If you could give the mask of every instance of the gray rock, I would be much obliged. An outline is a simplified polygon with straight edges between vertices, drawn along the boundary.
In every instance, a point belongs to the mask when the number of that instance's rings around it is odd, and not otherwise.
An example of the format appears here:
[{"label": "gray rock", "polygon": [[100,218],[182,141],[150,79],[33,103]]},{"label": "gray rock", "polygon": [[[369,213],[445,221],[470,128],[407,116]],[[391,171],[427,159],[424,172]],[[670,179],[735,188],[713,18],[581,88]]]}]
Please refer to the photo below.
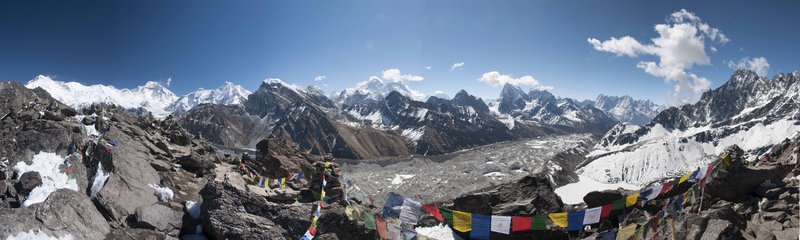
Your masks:
[{"label": "gray rock", "polygon": [[[156,171],[150,165],[148,161],[153,158],[145,146],[125,133],[121,132],[118,128],[114,127],[106,134],[107,138],[115,140],[119,143],[113,150],[113,173],[106,183],[104,187],[97,195],[97,199],[101,206],[103,206],[107,212],[115,212],[121,215],[116,220],[122,220],[129,214],[134,212],[138,208],[144,206],[149,206],[158,201],[154,195],[154,189],[148,185],[155,184],[159,184],[160,178]],[[131,128],[139,128],[135,126],[128,126]]]},{"label": "gray rock", "polygon": [[30,171],[31,172],[26,172],[22,174],[15,185],[17,192],[25,196],[26,196],[35,188],[42,185],[42,181],[41,176],[38,172]]},{"label": "gray rock", "polygon": [[780,223],[776,221],[766,221],[760,224],[768,230],[773,231],[780,231],[784,229],[783,225]]},{"label": "gray rock", "polygon": [[170,207],[159,204],[155,204],[150,206],[140,207],[135,210],[135,218],[139,226],[150,229],[155,229],[164,232],[168,232],[174,229],[180,228],[182,224],[182,213],[174,210]]},{"label": "gray rock", "polygon": [[780,231],[772,231],[775,236],[777,240],[789,240],[798,239],[798,237],[800,229],[796,228],[789,228],[791,229],[787,229]]},{"label": "gray rock", "polygon": [[157,171],[164,172],[169,171],[172,169],[172,165],[169,163],[163,160],[154,160],[150,162],[150,165]]},{"label": "gray rock", "polygon": [[97,118],[93,116],[85,116],[81,121],[82,124],[85,125],[93,125],[97,122],[96,121]]},{"label": "gray rock", "polygon": [[44,116],[43,114],[42,119],[56,121],[64,121],[65,118],[61,113],[49,111],[44,111]]},{"label": "gray rock", "polygon": [[742,236],[739,228],[738,228],[732,223],[728,221],[720,219],[711,219],[708,223],[704,232],[700,240],[706,240],[729,239],[738,239],[742,238]]},{"label": "gray rock", "polygon": [[54,192],[50,195],[46,201],[32,205],[27,208],[9,209],[0,209],[0,222],[0,239],[5,239],[11,234],[15,234],[20,232],[38,229],[51,236],[63,236],[70,234],[76,239],[104,239],[109,232],[110,228],[107,222],[85,195],[71,190],[62,189]]}]

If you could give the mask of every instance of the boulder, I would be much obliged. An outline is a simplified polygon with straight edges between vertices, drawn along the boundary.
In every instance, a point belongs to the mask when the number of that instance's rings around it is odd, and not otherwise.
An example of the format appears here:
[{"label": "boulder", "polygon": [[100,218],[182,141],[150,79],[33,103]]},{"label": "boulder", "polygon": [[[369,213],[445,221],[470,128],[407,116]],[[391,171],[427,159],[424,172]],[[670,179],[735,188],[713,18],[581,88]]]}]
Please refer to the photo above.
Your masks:
[{"label": "boulder", "polygon": [[604,191],[593,191],[586,194],[583,199],[587,206],[587,208],[591,208],[605,205],[610,203],[614,201],[626,197],[618,191],[614,190],[606,190]]},{"label": "boulder", "polygon": [[158,230],[164,232],[168,232],[174,229],[179,229],[182,225],[182,217],[183,213],[174,210],[167,206],[159,204],[154,204],[149,206],[140,207],[135,210],[135,217],[137,225],[144,228]]},{"label": "boulder", "polygon": [[191,154],[177,158],[182,167],[188,171],[195,173],[201,176],[212,172],[212,171],[216,164],[214,164],[217,159],[215,155],[211,154],[202,155],[195,152],[192,152]]},{"label": "boulder", "polygon": [[22,174],[15,185],[15,187],[18,193],[24,196],[28,196],[29,193],[35,188],[42,185],[42,179],[40,173],[33,171],[29,171],[31,172],[26,172]]},{"label": "boulder", "polygon": [[85,125],[93,125],[97,122],[96,121],[97,118],[93,116],[85,116],[81,121],[82,124]]},{"label": "boulder", "polygon": [[540,175],[535,176],[527,176],[517,181],[491,187],[471,193],[460,196],[453,201],[455,210],[481,214],[516,215],[528,215],[543,214],[562,211],[564,206],[559,196],[555,194],[552,186],[546,176]]},{"label": "boulder", "polygon": [[706,226],[705,231],[700,239],[702,240],[733,239],[741,239],[742,235],[740,229],[738,228],[732,223],[728,221],[720,219],[711,219]]},{"label": "boulder", "polygon": [[88,198],[84,195],[75,191],[65,189],[61,189],[52,193],[44,202],[31,205],[27,208],[9,209],[0,209],[0,227],[0,239],[5,239],[11,234],[38,229],[51,236],[65,236],[68,234],[72,235],[75,239],[105,239],[110,230],[110,226]]},{"label": "boulder", "polygon": [[345,239],[371,239],[374,235],[374,231],[369,230],[364,227],[363,223],[359,225],[358,221],[351,220],[347,217],[344,206],[340,205],[329,205],[329,207],[323,210],[322,215],[317,224],[318,234],[334,234],[337,238]]},{"label": "boulder", "polygon": [[219,239],[293,239],[302,235],[311,223],[310,218],[314,204],[285,205],[269,203],[261,196],[236,187],[226,182],[209,181],[200,193],[203,199],[203,203],[201,208],[200,221],[203,225],[204,233],[208,236]]},{"label": "boulder", "polygon": [[43,114],[42,119],[56,121],[64,121],[65,118],[61,113],[49,111],[44,111],[44,116]]}]

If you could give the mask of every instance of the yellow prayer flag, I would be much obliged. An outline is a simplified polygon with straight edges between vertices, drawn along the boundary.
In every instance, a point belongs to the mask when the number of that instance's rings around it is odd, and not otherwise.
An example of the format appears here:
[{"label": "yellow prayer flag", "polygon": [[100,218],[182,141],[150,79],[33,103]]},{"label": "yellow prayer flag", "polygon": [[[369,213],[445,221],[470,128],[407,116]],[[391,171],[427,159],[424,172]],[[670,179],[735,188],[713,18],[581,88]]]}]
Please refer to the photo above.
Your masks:
[{"label": "yellow prayer flag", "polygon": [[467,232],[471,231],[471,213],[463,212],[454,210],[453,213],[453,228],[458,231],[463,232]]},{"label": "yellow prayer flag", "polygon": [[626,207],[630,207],[636,204],[638,199],[639,195],[637,192],[626,197]]},{"label": "yellow prayer flag", "polygon": [[568,225],[568,216],[567,212],[562,212],[560,213],[553,213],[549,214],[550,219],[554,222],[553,223],[562,228],[566,228]]},{"label": "yellow prayer flag", "polygon": [[634,234],[636,231],[638,225],[634,223],[626,226],[620,229],[617,234],[616,239],[617,240],[627,240],[631,238]]},{"label": "yellow prayer flag", "polygon": [[324,189],[322,189],[321,192],[321,197],[319,198],[324,199],[326,194],[326,193]]},{"label": "yellow prayer flag", "polygon": [[693,172],[689,172],[687,173],[683,176],[680,178],[679,183],[679,184],[682,183],[687,180],[692,173]]},{"label": "yellow prayer flag", "polygon": [[285,188],[286,186],[286,178],[284,177],[285,178],[281,178],[281,188]]}]

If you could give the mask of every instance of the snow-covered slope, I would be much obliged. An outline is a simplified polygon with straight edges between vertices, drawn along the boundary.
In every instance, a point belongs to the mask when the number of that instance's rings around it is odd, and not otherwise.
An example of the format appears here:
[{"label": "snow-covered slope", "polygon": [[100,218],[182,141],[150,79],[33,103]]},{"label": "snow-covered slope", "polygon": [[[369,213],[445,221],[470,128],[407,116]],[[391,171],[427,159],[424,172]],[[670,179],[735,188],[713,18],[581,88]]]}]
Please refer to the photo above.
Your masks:
[{"label": "snow-covered slope", "polygon": [[599,94],[595,101],[586,101],[586,103],[591,104],[595,107],[603,111],[608,115],[618,121],[641,125],[646,124],[662,110],[664,109],[664,106],[658,105],[649,100],[638,100],[626,95],[621,97],[617,96],[608,96],[603,94]]},{"label": "snow-covered slope", "polygon": [[381,101],[392,92],[395,91],[414,100],[421,101],[425,100],[425,94],[411,88],[402,81],[397,81],[383,80],[377,77],[373,77],[366,81],[358,83],[356,87],[347,89],[343,91],[337,96],[332,97],[340,104],[347,105],[361,104],[367,101]]},{"label": "snow-covered slope", "polygon": [[119,89],[113,86],[99,85],[92,85],[88,86],[75,82],[65,82],[53,80],[49,77],[40,75],[27,83],[25,87],[32,88],[41,87],[49,93],[55,98],[63,103],[79,108],[90,105],[93,103],[105,103],[114,104],[126,108],[143,108],[151,112],[157,116],[164,116],[170,113],[164,109],[170,104],[176,100],[177,96],[165,87],[156,82],[148,82],[144,85],[131,89]]},{"label": "snow-covered slope", "polygon": [[745,151],[749,160],[753,160],[765,152],[771,146],[797,134],[800,128],[800,73],[795,73],[777,75],[772,80],[758,76],[755,72],[747,70],[738,70],[730,80],[718,88],[704,93],[699,102],[667,109],[658,114],[648,125],[640,126],[619,124],[608,132],[598,143],[588,157],[596,159],[579,170],[580,174],[601,182],[624,182],[641,185],[660,178],[674,176],[706,164],[730,145],[737,144]]},{"label": "snow-covered slope", "polygon": [[243,103],[247,100],[247,96],[252,93],[241,86],[230,82],[225,82],[224,85],[216,89],[207,90],[202,88],[180,97],[166,108],[167,111],[172,112],[185,112],[200,104],[206,103],[210,103],[222,105],[238,105]]}]

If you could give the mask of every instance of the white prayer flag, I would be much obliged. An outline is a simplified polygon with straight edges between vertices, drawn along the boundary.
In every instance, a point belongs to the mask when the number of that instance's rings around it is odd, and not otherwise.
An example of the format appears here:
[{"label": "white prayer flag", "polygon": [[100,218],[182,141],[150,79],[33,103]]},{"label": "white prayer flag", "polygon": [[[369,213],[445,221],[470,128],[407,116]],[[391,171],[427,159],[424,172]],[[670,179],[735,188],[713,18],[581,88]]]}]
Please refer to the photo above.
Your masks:
[{"label": "white prayer flag", "polygon": [[509,216],[496,216],[492,215],[491,218],[491,231],[499,233],[508,234],[510,233],[511,217]]},{"label": "white prayer flag", "polygon": [[663,185],[659,185],[651,188],[652,191],[650,193],[647,197],[647,200],[651,200],[657,198],[660,193],[663,187]]},{"label": "white prayer flag", "polygon": [[591,208],[586,210],[584,216],[583,225],[586,225],[598,223],[600,220],[602,212],[602,207],[594,207],[596,208]]},{"label": "white prayer flag", "polygon": [[405,198],[401,207],[400,220],[405,223],[412,225],[417,225],[419,218],[421,205],[420,203],[409,198]]}]

